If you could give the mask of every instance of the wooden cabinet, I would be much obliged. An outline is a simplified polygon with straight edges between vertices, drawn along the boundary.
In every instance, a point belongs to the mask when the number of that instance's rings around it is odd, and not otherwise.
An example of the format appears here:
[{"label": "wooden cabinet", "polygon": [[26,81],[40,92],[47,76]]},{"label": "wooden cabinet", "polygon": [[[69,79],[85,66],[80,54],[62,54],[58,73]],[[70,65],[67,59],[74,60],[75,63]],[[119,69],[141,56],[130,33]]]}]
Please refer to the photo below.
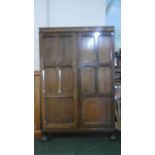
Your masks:
[{"label": "wooden cabinet", "polygon": [[105,131],[110,131],[114,129],[114,58],[114,31],[113,27],[82,27],[80,28],[40,28],[40,53],[41,75],[41,101],[42,123],[43,131],[92,131],[96,130]]}]

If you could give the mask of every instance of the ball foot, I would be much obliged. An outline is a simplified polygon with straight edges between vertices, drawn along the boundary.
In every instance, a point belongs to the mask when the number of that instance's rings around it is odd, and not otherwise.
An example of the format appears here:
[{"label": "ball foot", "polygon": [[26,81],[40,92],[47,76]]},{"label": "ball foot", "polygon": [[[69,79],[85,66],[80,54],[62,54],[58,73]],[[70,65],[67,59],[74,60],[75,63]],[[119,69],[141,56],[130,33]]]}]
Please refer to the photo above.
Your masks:
[{"label": "ball foot", "polygon": [[115,141],[116,139],[116,135],[115,134],[111,134],[110,136],[110,140]]},{"label": "ball foot", "polygon": [[41,138],[41,142],[47,142],[48,139],[46,135],[43,135]]}]

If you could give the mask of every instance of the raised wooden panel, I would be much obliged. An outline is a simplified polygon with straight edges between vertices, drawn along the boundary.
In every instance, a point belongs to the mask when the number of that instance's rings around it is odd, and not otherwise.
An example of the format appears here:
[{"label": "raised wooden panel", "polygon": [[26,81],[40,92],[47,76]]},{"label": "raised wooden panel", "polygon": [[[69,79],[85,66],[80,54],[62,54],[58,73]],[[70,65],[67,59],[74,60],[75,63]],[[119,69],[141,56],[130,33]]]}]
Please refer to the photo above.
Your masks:
[{"label": "raised wooden panel", "polygon": [[82,104],[82,116],[83,124],[88,125],[93,125],[106,124],[110,124],[111,120],[111,100],[112,102],[111,98],[105,97],[89,97],[91,98],[87,98],[83,99]]},{"label": "raised wooden panel", "polygon": [[95,40],[93,36],[82,36],[81,41],[81,46],[80,59],[82,64],[91,64],[96,62],[96,58],[95,47]]},{"label": "raised wooden panel", "polygon": [[59,81],[58,80],[58,72],[57,68],[46,68],[45,71],[45,86],[46,96],[52,95],[56,95],[58,92]]},{"label": "raised wooden panel", "polygon": [[95,69],[92,67],[85,67],[81,69],[81,88],[82,94],[91,94],[95,93],[96,89],[95,91]]},{"label": "raised wooden panel", "polygon": [[71,98],[49,98],[51,99],[46,99],[46,119],[47,123],[66,123],[73,122],[74,117],[73,116],[73,99]]},{"label": "raised wooden panel", "polygon": [[72,65],[72,61],[73,47],[73,39],[71,35],[64,34],[58,35],[54,34],[56,35],[45,37],[44,38],[44,49],[45,53],[44,54],[44,65],[47,66],[65,65]]},{"label": "raised wooden panel", "polygon": [[59,41],[59,57],[61,64],[66,65],[71,65],[72,63],[73,48],[73,38],[70,36],[60,36]]},{"label": "raised wooden panel", "polygon": [[58,44],[57,38],[53,36],[54,37],[50,36],[52,37],[46,37],[43,39],[44,43],[43,45],[44,51],[44,65],[47,66],[51,66],[51,65],[55,66],[58,62],[58,49],[57,49],[58,47],[57,42]]},{"label": "raised wooden panel", "polygon": [[62,77],[61,81],[62,87],[62,94],[71,95],[73,95],[73,73],[72,68],[66,67],[67,68],[62,68]]},{"label": "raised wooden panel", "polygon": [[100,67],[98,70],[98,79],[99,93],[104,94],[112,93],[112,78],[111,73],[112,75],[111,71],[112,72],[110,67]]},{"label": "raised wooden panel", "polygon": [[112,54],[112,44],[111,37],[109,36],[99,36],[98,41],[98,46],[99,60],[100,63],[109,63],[111,62]]}]

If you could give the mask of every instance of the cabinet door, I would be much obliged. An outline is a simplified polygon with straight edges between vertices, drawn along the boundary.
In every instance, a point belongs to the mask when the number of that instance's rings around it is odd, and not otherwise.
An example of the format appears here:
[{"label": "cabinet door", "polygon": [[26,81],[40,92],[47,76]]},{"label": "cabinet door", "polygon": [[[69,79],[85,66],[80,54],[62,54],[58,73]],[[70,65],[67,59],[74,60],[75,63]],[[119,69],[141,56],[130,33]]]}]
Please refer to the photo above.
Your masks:
[{"label": "cabinet door", "polygon": [[43,121],[43,127],[46,128],[72,128],[76,127],[76,109],[78,108],[75,108],[77,104],[77,87],[76,89],[77,82],[75,77],[77,76],[76,73],[76,59],[75,61],[76,54],[74,45],[75,43],[75,34],[73,33],[53,33],[49,34],[43,33],[40,38],[41,42],[41,58],[42,80],[42,105],[43,115],[42,113]]},{"label": "cabinet door", "polygon": [[114,120],[113,97],[113,89],[114,91],[113,84],[113,33],[107,32],[83,32],[78,34],[78,40],[79,50],[78,57],[79,79],[79,86],[80,116],[79,120],[80,122],[80,126],[84,128],[90,127],[94,128],[99,127],[103,128],[104,127],[113,127],[114,125]]}]

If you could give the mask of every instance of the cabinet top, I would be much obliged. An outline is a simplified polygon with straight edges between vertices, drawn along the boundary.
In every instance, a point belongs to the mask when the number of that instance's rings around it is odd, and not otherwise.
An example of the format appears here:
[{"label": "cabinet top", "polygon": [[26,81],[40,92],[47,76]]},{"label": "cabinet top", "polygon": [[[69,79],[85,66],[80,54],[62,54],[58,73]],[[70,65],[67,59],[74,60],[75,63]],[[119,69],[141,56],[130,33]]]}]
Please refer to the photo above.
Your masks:
[{"label": "cabinet top", "polygon": [[103,27],[99,26],[101,27],[49,27],[39,28],[39,32],[83,32],[87,31],[85,32],[90,31],[103,31],[110,32],[114,32],[114,26],[101,26]]}]

